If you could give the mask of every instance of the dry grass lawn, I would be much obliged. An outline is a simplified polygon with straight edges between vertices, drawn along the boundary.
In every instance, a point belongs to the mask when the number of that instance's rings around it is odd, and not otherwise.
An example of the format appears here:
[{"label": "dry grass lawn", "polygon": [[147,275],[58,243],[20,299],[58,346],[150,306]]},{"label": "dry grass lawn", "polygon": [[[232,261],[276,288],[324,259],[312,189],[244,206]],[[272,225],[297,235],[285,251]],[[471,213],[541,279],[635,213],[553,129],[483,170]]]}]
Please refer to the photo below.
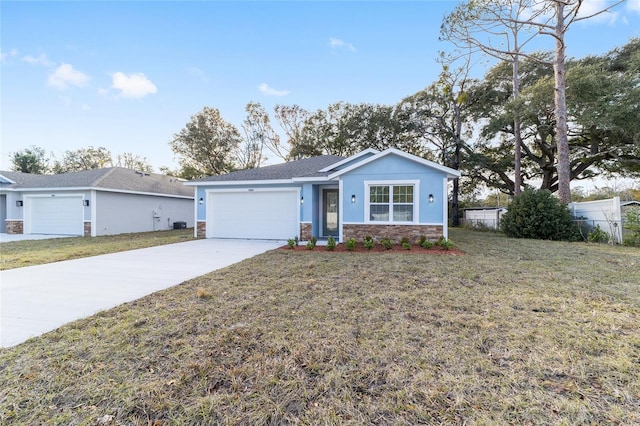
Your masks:
[{"label": "dry grass lawn", "polygon": [[53,239],[19,241],[0,243],[0,270],[4,270],[74,259],[117,252],[187,241],[193,238],[193,229],[184,229],[182,230],[174,230],[92,237],[61,238]]},{"label": "dry grass lawn", "polygon": [[459,256],[395,253],[331,253],[276,250],[64,327],[0,353],[0,424],[107,424],[164,425],[203,424],[255,425],[278,424],[473,424],[640,424],[640,249],[603,245],[508,239],[500,235],[457,230],[450,237],[467,255]]}]

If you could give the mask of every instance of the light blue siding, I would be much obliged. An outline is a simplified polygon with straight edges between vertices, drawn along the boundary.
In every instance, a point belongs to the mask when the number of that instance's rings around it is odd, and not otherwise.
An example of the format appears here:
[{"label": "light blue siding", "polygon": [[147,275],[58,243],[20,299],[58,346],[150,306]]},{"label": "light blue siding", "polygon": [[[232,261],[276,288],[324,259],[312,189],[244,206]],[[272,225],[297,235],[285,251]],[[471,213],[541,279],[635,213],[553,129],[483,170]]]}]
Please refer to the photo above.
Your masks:
[{"label": "light blue siding", "polygon": [[[418,223],[443,223],[444,219],[443,215],[444,209],[443,203],[447,202],[446,194],[444,194],[444,181],[447,177],[444,173],[398,156],[390,155],[348,172],[341,176],[343,183],[343,221],[347,223],[365,223],[365,204],[368,196],[365,192],[364,181],[419,181],[419,192],[413,196],[419,198],[419,212]],[[433,194],[434,202],[429,204],[429,194]],[[356,203],[351,202],[352,195],[356,195]]]}]

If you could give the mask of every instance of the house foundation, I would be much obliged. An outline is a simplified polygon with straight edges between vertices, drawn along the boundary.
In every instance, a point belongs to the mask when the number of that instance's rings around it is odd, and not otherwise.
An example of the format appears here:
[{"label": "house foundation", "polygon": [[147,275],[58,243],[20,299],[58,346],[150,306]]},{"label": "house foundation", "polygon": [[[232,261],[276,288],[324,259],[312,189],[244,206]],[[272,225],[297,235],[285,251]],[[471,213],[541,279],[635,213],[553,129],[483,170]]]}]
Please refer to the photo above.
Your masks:
[{"label": "house foundation", "polygon": [[206,221],[198,221],[196,225],[196,237],[199,239],[205,239],[206,237]]},{"label": "house foundation", "polygon": [[5,223],[6,227],[5,227],[7,235],[8,234],[22,234],[24,233],[23,222],[22,220],[6,220]]},{"label": "house foundation", "polygon": [[361,241],[367,236],[372,237],[376,242],[384,238],[388,238],[395,242],[399,242],[403,238],[408,238],[410,242],[414,242],[422,236],[426,236],[430,240],[435,240],[439,238],[443,235],[443,225],[400,225],[378,224],[345,224],[343,227],[343,236],[344,240],[351,238]]}]

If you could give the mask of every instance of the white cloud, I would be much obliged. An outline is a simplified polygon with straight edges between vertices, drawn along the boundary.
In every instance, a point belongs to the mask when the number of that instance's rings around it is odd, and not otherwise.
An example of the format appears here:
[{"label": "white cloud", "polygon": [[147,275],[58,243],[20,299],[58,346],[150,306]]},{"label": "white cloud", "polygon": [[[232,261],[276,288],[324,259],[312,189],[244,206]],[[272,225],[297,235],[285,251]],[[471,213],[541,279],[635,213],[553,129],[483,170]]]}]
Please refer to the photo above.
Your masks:
[{"label": "white cloud", "polygon": [[266,83],[261,83],[258,87],[261,93],[262,93],[269,96],[285,96],[289,94],[290,92],[286,90],[277,90],[271,87]]},{"label": "white cloud", "polygon": [[[580,7],[578,14],[578,17],[587,17],[599,12],[611,6],[611,2],[606,0],[585,0]],[[604,12],[587,19],[585,22],[614,24],[619,17],[619,14],[615,8],[610,11]]]},{"label": "white cloud", "polygon": [[112,88],[120,91],[120,96],[127,98],[141,98],[150,94],[153,94],[157,92],[157,87],[142,73],[125,74],[121,72],[117,72],[112,75]]},{"label": "white cloud", "polygon": [[49,85],[57,88],[61,90],[67,89],[70,86],[82,87],[89,81],[89,77],[85,74],[73,68],[72,65],[62,63],[54,72],[49,75],[48,81]]},{"label": "white cloud", "polygon": [[28,63],[35,65],[53,66],[56,64],[52,62],[51,62],[43,52],[39,56],[35,57],[35,56],[28,55],[22,56],[22,60]]},{"label": "white cloud", "polygon": [[350,43],[348,43],[340,39],[334,38],[330,38],[330,40],[329,44],[332,49],[345,49],[354,52],[356,52],[356,48]]},{"label": "white cloud", "polygon": [[627,0],[626,5],[627,9],[633,12],[639,13],[640,15],[640,0]]},{"label": "white cloud", "polygon": [[0,51],[0,62],[3,62],[8,59],[13,57],[17,56],[18,53],[16,49],[13,49],[8,52],[2,51]]}]

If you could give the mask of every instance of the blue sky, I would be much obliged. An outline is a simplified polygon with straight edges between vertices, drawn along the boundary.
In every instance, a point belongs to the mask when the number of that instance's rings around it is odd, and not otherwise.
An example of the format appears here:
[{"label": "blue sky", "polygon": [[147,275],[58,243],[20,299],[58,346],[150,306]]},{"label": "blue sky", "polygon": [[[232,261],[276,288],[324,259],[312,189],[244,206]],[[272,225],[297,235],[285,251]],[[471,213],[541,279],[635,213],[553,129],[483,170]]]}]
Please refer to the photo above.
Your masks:
[{"label": "blue sky", "polygon": [[[271,113],[275,104],[297,104],[312,111],[338,101],[392,104],[434,82],[441,68],[435,60],[439,51],[451,48],[437,39],[442,18],[457,4],[453,1],[369,2],[327,2],[323,1],[235,2],[204,1],[184,2],[152,1],[65,2],[1,1],[0,6],[1,41],[0,94],[0,170],[9,169],[9,154],[35,144],[60,158],[65,150],[104,146],[115,155],[128,151],[147,158],[157,171],[160,166],[178,167],[168,143],[203,106],[218,108],[225,119],[239,127],[244,117],[244,106],[250,101],[259,102]],[[640,0],[629,0],[606,17],[574,25],[568,39],[568,55],[572,57],[599,54],[626,43],[631,37],[640,37]],[[612,3],[602,0],[587,0],[589,7]],[[479,76],[485,71],[480,67],[474,71]]]}]

